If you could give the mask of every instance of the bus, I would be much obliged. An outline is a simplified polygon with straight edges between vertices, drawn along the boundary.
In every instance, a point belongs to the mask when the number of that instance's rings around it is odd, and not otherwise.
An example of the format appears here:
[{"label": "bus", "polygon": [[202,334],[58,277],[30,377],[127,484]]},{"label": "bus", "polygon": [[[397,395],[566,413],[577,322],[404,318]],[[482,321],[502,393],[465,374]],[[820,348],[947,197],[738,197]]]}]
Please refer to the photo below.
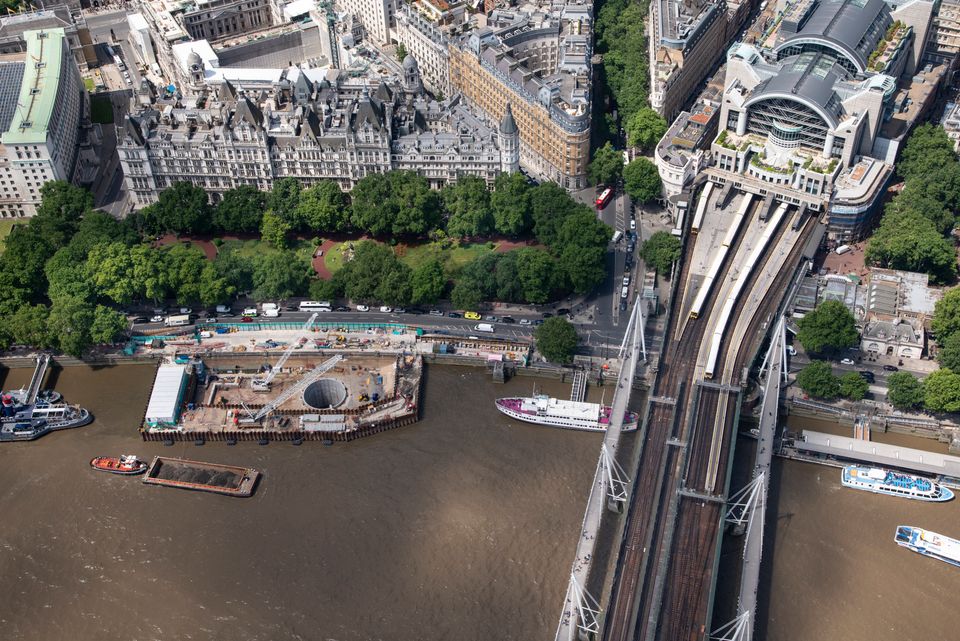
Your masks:
[{"label": "bus", "polygon": [[299,303],[298,311],[315,311],[328,312],[332,311],[331,303],[328,301],[303,301]]},{"label": "bus", "polygon": [[598,198],[596,200],[596,206],[598,209],[602,209],[609,203],[611,199],[614,191],[610,188],[605,188]]}]

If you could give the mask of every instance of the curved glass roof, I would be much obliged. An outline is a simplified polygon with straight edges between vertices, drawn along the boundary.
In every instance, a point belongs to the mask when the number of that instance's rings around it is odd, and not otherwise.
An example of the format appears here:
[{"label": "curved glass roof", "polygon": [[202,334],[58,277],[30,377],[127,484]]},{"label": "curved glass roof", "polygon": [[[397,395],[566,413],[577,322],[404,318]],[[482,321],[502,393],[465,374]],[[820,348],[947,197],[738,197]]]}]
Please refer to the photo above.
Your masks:
[{"label": "curved glass roof", "polygon": [[847,78],[847,72],[838,64],[828,57],[808,52],[785,60],[777,74],[761,82],[753,91],[746,103],[747,107],[768,98],[784,98],[805,104],[821,115],[831,128],[838,125],[843,114],[842,104],[834,89],[836,83]]}]

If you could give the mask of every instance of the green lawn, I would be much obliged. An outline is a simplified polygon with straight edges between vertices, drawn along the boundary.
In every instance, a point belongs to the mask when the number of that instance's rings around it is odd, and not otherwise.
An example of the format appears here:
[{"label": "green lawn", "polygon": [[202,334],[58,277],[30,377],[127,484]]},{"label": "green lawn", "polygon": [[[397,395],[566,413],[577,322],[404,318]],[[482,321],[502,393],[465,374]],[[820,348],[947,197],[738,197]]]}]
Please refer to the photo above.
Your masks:
[{"label": "green lawn", "polygon": [[95,88],[95,81],[91,78],[84,78],[83,81],[85,88],[88,92],[94,92]]},{"label": "green lawn", "polygon": [[0,253],[2,253],[4,248],[3,240],[8,235],[9,235],[14,225],[21,221],[14,219],[0,219]]},{"label": "green lawn", "polygon": [[[452,274],[479,256],[496,250],[496,244],[490,245],[485,242],[459,245],[451,242],[447,248],[437,241],[413,246],[399,246],[393,249],[403,263],[414,269],[435,257],[443,264],[447,274]],[[327,251],[324,257],[326,267],[331,273],[335,273],[343,267],[348,248],[349,240],[335,245]]]},{"label": "green lawn", "polygon": [[[252,260],[258,256],[263,254],[277,252],[275,248],[259,239],[252,240],[225,240],[220,247],[218,251],[225,252],[231,252],[248,259]],[[308,261],[311,259],[314,247],[309,240],[296,239],[291,242],[290,249],[296,252],[297,255]]]},{"label": "green lawn", "polygon": [[95,95],[90,97],[91,119],[92,123],[107,124],[113,124],[114,118],[112,104],[109,97],[104,95]]}]

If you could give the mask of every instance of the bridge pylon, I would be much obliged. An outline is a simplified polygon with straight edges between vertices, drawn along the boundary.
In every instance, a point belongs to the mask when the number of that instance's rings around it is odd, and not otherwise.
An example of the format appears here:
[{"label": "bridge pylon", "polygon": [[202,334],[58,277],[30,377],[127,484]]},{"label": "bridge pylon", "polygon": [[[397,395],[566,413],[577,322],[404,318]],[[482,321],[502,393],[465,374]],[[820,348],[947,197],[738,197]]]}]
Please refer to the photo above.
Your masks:
[{"label": "bridge pylon", "polygon": [[600,461],[603,488],[607,496],[607,509],[616,513],[622,513],[628,497],[628,486],[631,481],[629,477],[613,456],[606,443],[602,443]]},{"label": "bridge pylon", "polygon": [[761,472],[750,482],[729,499],[725,521],[741,531],[746,525],[746,532],[748,536],[758,510],[762,513],[765,507],[765,472]]},{"label": "bridge pylon", "polygon": [[568,600],[573,600],[575,606],[573,610],[576,617],[575,627],[576,631],[576,638],[580,641],[595,641],[600,633],[600,615],[601,609],[597,601],[578,580],[575,574],[571,573],[567,596]]}]

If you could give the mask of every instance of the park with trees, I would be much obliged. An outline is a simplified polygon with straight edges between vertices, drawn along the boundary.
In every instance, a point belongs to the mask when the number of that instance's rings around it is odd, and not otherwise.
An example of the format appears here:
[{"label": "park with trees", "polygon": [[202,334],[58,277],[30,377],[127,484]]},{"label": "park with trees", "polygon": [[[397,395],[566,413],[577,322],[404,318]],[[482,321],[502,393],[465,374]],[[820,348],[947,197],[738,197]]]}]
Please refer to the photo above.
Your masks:
[{"label": "park with trees", "polygon": [[[190,183],[176,183],[161,193],[157,202],[121,220],[93,209],[91,193],[61,181],[45,183],[37,215],[12,229],[0,259],[0,347],[21,344],[53,348],[79,357],[90,345],[114,342],[127,330],[126,316],[117,310],[135,304],[217,305],[244,294],[262,301],[309,295],[319,298],[346,296],[358,302],[380,302],[392,305],[425,304],[450,296],[458,306],[474,308],[489,300],[542,304],[571,293],[588,294],[605,279],[605,256],[611,233],[588,206],[576,202],[563,189],[552,183],[532,186],[519,174],[500,175],[491,192],[481,179],[466,178],[437,192],[422,177],[406,171],[362,178],[352,194],[345,194],[334,181],[321,181],[305,189],[295,180],[279,179],[269,193],[243,186],[226,192],[218,203],[211,203],[206,192]],[[311,263],[320,238],[333,234],[349,234],[350,260],[343,259],[327,280],[319,279]],[[501,252],[491,236],[510,239]],[[179,237],[160,244],[154,239],[167,233]],[[191,240],[214,238],[204,246]]]}]

